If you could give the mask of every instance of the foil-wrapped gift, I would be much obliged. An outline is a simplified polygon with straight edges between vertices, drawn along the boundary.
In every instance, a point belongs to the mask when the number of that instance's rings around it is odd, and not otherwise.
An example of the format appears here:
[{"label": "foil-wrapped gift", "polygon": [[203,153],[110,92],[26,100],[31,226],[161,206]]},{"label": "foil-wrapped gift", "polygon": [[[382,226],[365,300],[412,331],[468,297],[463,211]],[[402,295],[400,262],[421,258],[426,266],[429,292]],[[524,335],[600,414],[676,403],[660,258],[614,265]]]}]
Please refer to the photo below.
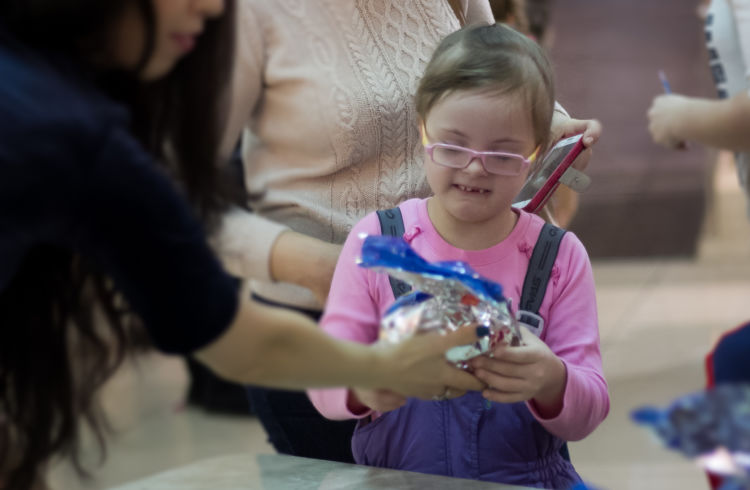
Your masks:
[{"label": "foil-wrapped gift", "polygon": [[652,429],[668,448],[678,451],[697,462],[702,467],[712,472],[730,477],[723,488],[734,488],[738,484],[742,486],[736,488],[747,488],[750,483],[750,384],[721,384],[713,388],[683,396],[674,400],[667,408],[643,407],[633,411],[632,416],[635,421]]},{"label": "foil-wrapped gift", "polygon": [[509,303],[502,293],[502,286],[479,275],[467,263],[456,261],[428,262],[420,256],[401,238],[389,236],[365,236],[359,265],[388,273],[391,277],[404,282],[412,287],[413,292],[400,297],[387,311],[381,321],[380,339],[385,341],[397,343],[417,333],[435,331],[444,333],[464,327],[487,327],[491,334],[470,345],[454,347],[446,353],[447,360],[461,365],[469,359],[491,351],[499,341],[512,345],[521,345],[521,336],[518,323],[511,311]]}]

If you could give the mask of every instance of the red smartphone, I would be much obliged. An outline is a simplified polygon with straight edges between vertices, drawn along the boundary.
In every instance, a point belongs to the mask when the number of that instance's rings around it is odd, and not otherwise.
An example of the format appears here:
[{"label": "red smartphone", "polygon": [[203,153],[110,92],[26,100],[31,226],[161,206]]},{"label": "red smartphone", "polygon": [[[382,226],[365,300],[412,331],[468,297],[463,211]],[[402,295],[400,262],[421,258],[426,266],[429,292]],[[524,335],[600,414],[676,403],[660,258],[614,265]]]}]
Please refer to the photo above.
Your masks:
[{"label": "red smartphone", "polygon": [[[562,182],[579,192],[583,192],[591,180],[584,174],[572,168],[571,164],[583,150],[582,134],[559,140],[545,155],[542,160],[532,171],[529,175],[521,190],[514,200],[513,206],[535,214],[541,209],[558,186]],[[563,176],[567,173],[567,178]]]}]

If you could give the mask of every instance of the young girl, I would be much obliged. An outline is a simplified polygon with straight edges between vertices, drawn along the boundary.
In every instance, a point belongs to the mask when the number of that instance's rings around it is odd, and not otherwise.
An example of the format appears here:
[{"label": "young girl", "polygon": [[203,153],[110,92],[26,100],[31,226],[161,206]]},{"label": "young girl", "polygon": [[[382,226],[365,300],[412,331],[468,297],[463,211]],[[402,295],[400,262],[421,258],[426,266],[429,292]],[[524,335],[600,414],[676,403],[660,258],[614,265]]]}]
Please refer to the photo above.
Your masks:
[{"label": "young girl", "polygon": [[[566,488],[581,480],[570,463],[559,454],[564,441],[584,438],[605,418],[609,406],[607,386],[602,373],[593,278],[585,248],[572,233],[565,233],[540,310],[545,324],[538,338],[524,328],[523,347],[497,347],[493,357],[479,357],[470,364],[475,373],[488,387],[482,392],[459,393],[446,389],[443,400],[425,401],[404,398],[391,392],[350,389],[311,390],[308,394],[321,413],[332,419],[359,418],[352,444],[356,462],[369,465],[545,488]],[[450,35],[437,47],[417,91],[417,103],[426,151],[424,169],[434,195],[427,199],[413,199],[400,204],[405,230],[403,237],[425,260],[461,260],[469,263],[478,273],[503,285],[505,295],[518,303],[530,256],[544,222],[540,218],[510,207],[539,151],[547,146],[554,101],[551,67],[539,47],[525,36],[501,25],[468,27]],[[371,213],[353,228],[342,250],[321,327],[338,338],[368,343],[377,341],[380,317],[394,299],[387,275],[358,267],[355,260],[362,246],[361,234],[382,234],[377,216]]]},{"label": "young girl", "polygon": [[[0,4],[0,302],[0,488],[24,489],[43,484],[43,469],[52,456],[71,456],[78,467],[79,421],[91,424],[102,442],[100,418],[93,402],[94,394],[123,358],[130,331],[122,314],[137,315],[156,346],[163,351],[193,355],[221,376],[240,382],[292,389],[350,384],[372,388],[385,387],[427,399],[441,392],[446,384],[463,389],[479,389],[483,384],[470,374],[447,366],[442,358],[447,347],[477,338],[475,332],[444,338],[434,335],[385,351],[331,339],[303,316],[240,299],[237,281],[227,274],[211,251],[193,209],[200,210],[206,219],[219,211],[215,156],[220,132],[221,108],[232,55],[234,1],[210,0],[3,0]],[[165,163],[184,186],[180,192],[158,162]],[[106,315],[92,314],[92,302]],[[122,297],[130,308],[123,312]],[[108,322],[94,321],[105,315]]]}]

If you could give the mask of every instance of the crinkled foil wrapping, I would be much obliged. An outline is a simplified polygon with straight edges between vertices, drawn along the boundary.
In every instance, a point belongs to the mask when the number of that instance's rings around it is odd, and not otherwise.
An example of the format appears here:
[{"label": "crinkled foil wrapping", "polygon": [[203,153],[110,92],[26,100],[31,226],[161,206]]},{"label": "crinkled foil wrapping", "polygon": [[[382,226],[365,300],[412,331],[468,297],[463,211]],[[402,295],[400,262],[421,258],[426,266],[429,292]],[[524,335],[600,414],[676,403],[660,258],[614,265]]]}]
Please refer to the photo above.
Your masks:
[{"label": "crinkled foil wrapping", "polygon": [[730,383],[702,391],[685,395],[678,398],[665,408],[651,407],[643,407],[633,411],[632,416],[635,421],[651,429],[668,448],[680,452],[685,456],[694,460],[701,466],[709,471],[730,477],[723,488],[750,488],[750,384]]},{"label": "crinkled foil wrapping", "polygon": [[389,236],[365,236],[359,265],[387,273],[393,278],[403,281],[412,287],[412,292],[401,297],[388,309],[381,322],[380,338],[388,342],[397,343],[417,333],[436,331],[444,333],[467,327],[486,326],[491,335],[479,339],[474,344],[455,347],[446,353],[447,359],[460,365],[467,360],[490,351],[499,341],[516,346],[522,342],[518,323],[502,293],[502,286],[482,277],[464,262],[452,261],[430,263],[423,259],[403,239]]}]

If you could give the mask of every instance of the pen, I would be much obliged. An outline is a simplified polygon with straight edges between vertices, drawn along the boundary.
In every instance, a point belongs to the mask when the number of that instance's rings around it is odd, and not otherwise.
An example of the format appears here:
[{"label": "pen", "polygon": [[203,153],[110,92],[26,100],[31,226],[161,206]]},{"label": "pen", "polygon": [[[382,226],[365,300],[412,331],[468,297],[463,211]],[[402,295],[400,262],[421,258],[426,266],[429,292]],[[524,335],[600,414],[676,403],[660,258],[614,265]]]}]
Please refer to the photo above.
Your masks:
[{"label": "pen", "polygon": [[671,94],[672,92],[671,87],[667,78],[663,70],[659,70],[658,72],[658,76],[660,80],[663,87],[665,93],[667,94]]},{"label": "pen", "polygon": [[[658,76],[663,88],[665,94],[672,94],[671,86],[668,80],[664,71],[662,70],[658,70]],[[684,140],[677,143],[677,149],[687,149],[687,144]]]}]

